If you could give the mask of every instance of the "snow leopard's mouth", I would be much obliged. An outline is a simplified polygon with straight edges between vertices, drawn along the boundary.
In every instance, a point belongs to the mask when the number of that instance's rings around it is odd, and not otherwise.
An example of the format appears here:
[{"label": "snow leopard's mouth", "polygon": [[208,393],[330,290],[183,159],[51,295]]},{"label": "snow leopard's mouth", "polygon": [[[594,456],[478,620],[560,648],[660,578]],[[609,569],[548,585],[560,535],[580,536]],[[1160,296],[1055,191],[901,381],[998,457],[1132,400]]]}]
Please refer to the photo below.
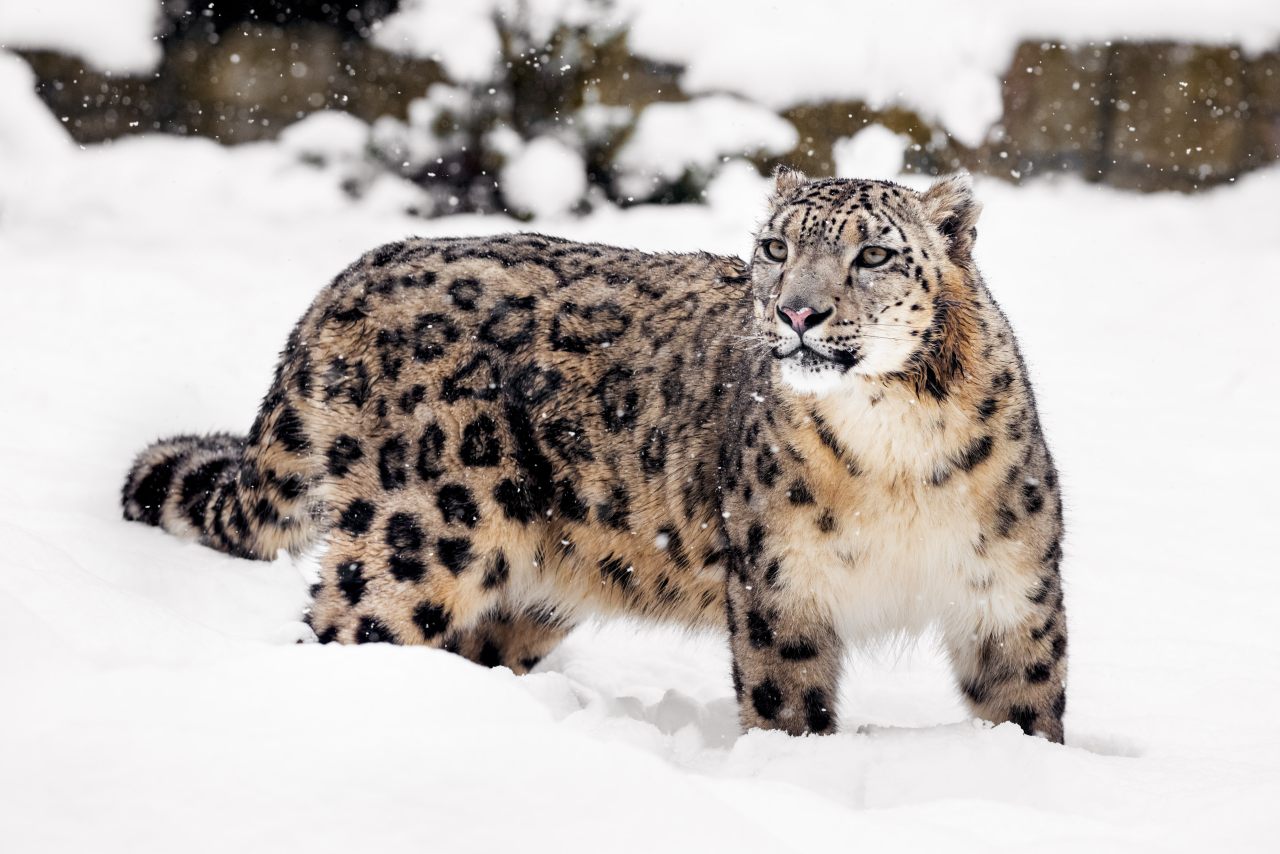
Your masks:
[{"label": "snow leopard's mouth", "polygon": [[824,368],[834,368],[842,372],[846,371],[855,366],[860,360],[859,355],[854,351],[832,348],[830,355],[802,342],[797,342],[796,346],[786,351],[776,347],[773,351],[774,358],[781,360],[789,360],[794,359],[801,367],[813,369]]}]

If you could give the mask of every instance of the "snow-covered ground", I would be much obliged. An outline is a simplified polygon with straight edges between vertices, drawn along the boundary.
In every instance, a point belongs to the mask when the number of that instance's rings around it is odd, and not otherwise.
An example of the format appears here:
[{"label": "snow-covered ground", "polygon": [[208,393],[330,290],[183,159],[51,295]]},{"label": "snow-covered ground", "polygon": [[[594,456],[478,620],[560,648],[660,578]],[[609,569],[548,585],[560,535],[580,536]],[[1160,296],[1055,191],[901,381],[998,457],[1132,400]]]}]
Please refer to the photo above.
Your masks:
[{"label": "snow-covered ground", "polygon": [[[522,227],[497,216],[415,220],[396,213],[407,193],[391,186],[353,204],[339,192],[336,174],[299,163],[285,144],[223,149],[207,141],[143,138],[77,151],[52,120],[18,135],[0,124],[0,342],[4,402],[0,451],[0,849],[6,852],[535,851],[1273,851],[1280,831],[1280,636],[1276,422],[1280,409],[1274,319],[1280,311],[1280,171],[1194,197],[1125,195],[1064,180],[1016,188],[981,180],[980,264],[1019,330],[1063,477],[1070,529],[1066,565],[1072,660],[1066,747],[969,722],[930,643],[857,656],[842,694],[843,732],[823,739],[737,732],[724,640],[629,624],[583,628],[526,678],[417,648],[294,645],[307,592],[301,566],[242,562],[120,520],[117,492],[133,452],[160,433],[247,428],[288,329],[321,285],[366,247],[404,235],[486,233]],[[766,187],[743,163],[730,163],[711,187],[708,206],[599,208],[589,218],[536,220],[542,231],[653,249],[745,251]],[[28,109],[17,88],[0,95],[6,109]],[[0,65],[0,89],[22,72]]]}]

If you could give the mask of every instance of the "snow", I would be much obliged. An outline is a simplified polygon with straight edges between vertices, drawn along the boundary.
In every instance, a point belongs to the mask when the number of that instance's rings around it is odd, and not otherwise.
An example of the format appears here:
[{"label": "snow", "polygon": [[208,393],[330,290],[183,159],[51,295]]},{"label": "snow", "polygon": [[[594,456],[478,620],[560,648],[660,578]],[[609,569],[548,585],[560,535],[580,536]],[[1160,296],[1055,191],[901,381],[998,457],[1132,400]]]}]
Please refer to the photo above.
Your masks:
[{"label": "snow", "polygon": [[836,177],[855,177],[894,180],[902,171],[905,152],[914,144],[911,138],[905,135],[895,133],[877,123],[866,127],[853,136],[839,139],[833,143],[832,150]]},{"label": "snow", "polygon": [[[773,0],[740,0],[694,3],[683,0],[619,0],[611,7],[588,0],[479,0],[463,3],[440,0],[404,0],[399,11],[374,25],[374,41],[384,48],[439,61],[456,83],[475,84],[491,81],[504,61],[495,18],[524,28],[534,46],[548,41],[560,23],[606,31],[627,26],[629,46],[639,55],[684,66],[682,88],[692,95],[734,93],[774,110],[827,99],[861,99],[877,109],[898,104],[918,110],[967,145],[979,145],[1001,114],[1000,80],[1019,40],[1053,38],[1076,44],[1131,39],[1239,44],[1252,53],[1272,48],[1280,37],[1280,17],[1269,0],[1221,0],[1208,15],[1200,2],[1079,0],[1065,16],[1059,4],[1018,0],[960,3],[949,0],[913,0],[908,7],[887,3],[843,3],[830,0],[794,0],[782,7]],[[160,15],[159,0],[58,0],[46,3],[0,0],[0,47],[56,49],[77,55],[101,70],[136,73],[153,70],[161,55],[156,38]]]},{"label": "snow", "polygon": [[370,126],[360,119],[348,113],[330,110],[322,110],[313,113],[285,128],[280,135],[280,143],[285,149],[303,157],[311,158],[319,162],[333,162],[358,158],[363,155],[370,142]]},{"label": "snow", "polygon": [[[35,76],[29,66],[19,58],[6,52],[0,52],[0,116],[5,117],[0,123],[0,163],[11,163],[55,160],[71,151],[72,145],[71,139],[61,125],[34,93]],[[0,187],[7,180],[15,180],[21,176],[16,170],[6,169],[0,172]]]},{"label": "snow", "polygon": [[635,53],[685,66],[681,86],[689,93],[732,92],[776,109],[828,99],[862,99],[876,109],[898,104],[916,109],[968,145],[979,145],[1001,114],[1000,81],[1020,40],[1050,38],[1076,44],[1126,39],[1175,39],[1203,43],[1236,43],[1256,52],[1272,47],[1280,36],[1280,17],[1268,0],[1223,0],[1207,15],[1203,4],[1193,2],[1082,0],[1064,14],[1061,4],[1015,0],[960,3],[950,0],[912,0],[911,4],[834,2],[830,0],[794,0],[782,6],[771,0],[695,3],[684,0],[625,0],[630,10],[628,42]]},{"label": "snow", "polygon": [[466,112],[469,102],[466,91],[461,88],[438,83],[430,86],[423,97],[415,99],[409,104],[407,122],[390,115],[381,116],[373,123],[371,141],[373,146],[380,151],[392,162],[398,162],[407,167],[420,167],[441,162],[442,158],[462,144],[457,141],[458,132],[442,134],[435,129],[451,116]]},{"label": "snow", "polygon": [[683,0],[620,0],[610,9],[582,0],[485,0],[461,5],[433,0],[411,0],[384,22],[376,40],[386,48],[439,60],[456,79],[473,82],[487,81],[500,61],[498,36],[490,22],[497,16],[525,22],[536,45],[549,38],[557,20],[575,23],[594,22],[598,28],[627,27],[628,44],[635,54],[684,66],[681,87],[691,95],[733,93],[777,111],[808,102],[837,99],[863,100],[876,109],[899,105],[915,109],[969,146],[979,146],[1002,113],[1000,81],[1020,40],[1050,38],[1077,45],[1125,40],[1180,40],[1188,42],[1238,44],[1252,53],[1272,48],[1280,37],[1280,17],[1269,0],[1223,0],[1207,15],[1201,2],[1157,0],[1080,0],[1064,15],[1061,4],[1018,0],[958,3],[953,0],[913,0],[909,5],[796,0],[780,6],[775,0],[727,0],[693,3]]},{"label": "snow", "polygon": [[[1268,320],[1280,312],[1277,168],[1198,196],[1124,194],[1062,178],[1015,187],[980,178],[979,264],[1019,331],[1065,491],[1069,531],[1066,572],[1072,658],[1066,747],[968,721],[935,646],[901,644],[854,655],[841,697],[842,733],[819,739],[737,731],[724,639],[622,622],[579,629],[529,677],[480,668],[443,652],[409,648],[297,645],[309,563],[239,561],[119,519],[118,488],[134,452],[162,433],[247,429],[288,331],[319,288],[365,248],[410,234],[479,234],[527,227],[504,216],[415,220],[400,213],[407,185],[351,199],[340,167],[306,161],[288,142],[224,148],[205,140],[138,137],[80,151],[34,114],[28,78],[11,62],[0,62],[0,108],[23,116],[23,136],[0,124],[0,363],[5,365],[5,414],[0,433],[0,678],[0,834],[5,852],[424,851],[814,851],[842,845],[890,851],[1270,851],[1280,827],[1280,747],[1271,713],[1280,698],[1279,574],[1273,547],[1280,466],[1273,444],[1280,397]],[[769,185],[746,162],[725,163],[700,206],[597,208],[584,219],[535,220],[529,227],[656,250],[747,251]]]},{"label": "snow", "polygon": [[525,34],[535,48],[549,42],[560,26],[617,26],[621,21],[613,11],[597,0],[472,0],[462,3],[439,0],[402,0],[397,12],[375,25],[374,42],[386,49],[439,62],[456,82],[480,83],[490,80],[502,60],[500,39],[494,21],[502,21],[507,28]]},{"label": "snow", "polygon": [[675,182],[687,171],[713,172],[725,157],[748,156],[759,153],[777,155],[790,151],[798,141],[798,134],[791,124],[767,109],[735,97],[716,95],[680,102],[650,104],[641,112],[631,135],[618,152],[614,161],[622,193],[642,198],[661,182]]},{"label": "snow", "polygon": [[512,155],[500,172],[500,185],[504,198],[513,210],[545,218],[567,214],[583,197],[587,190],[586,163],[577,151],[555,138],[543,135],[533,140]]},{"label": "snow", "polygon": [[78,56],[100,70],[134,73],[150,71],[159,61],[162,52],[156,39],[161,13],[159,0],[47,0],[43,2],[28,0],[0,0],[0,48],[55,49]]},{"label": "snow", "polygon": [[382,21],[375,31],[374,40],[379,46],[419,58],[432,59],[440,63],[451,78],[460,83],[474,83],[489,80],[496,72],[501,56],[501,44],[493,20],[493,2],[421,2],[406,3],[400,12]]},{"label": "snow", "polygon": [[[383,210],[431,209],[432,203],[421,188],[400,179],[370,158],[371,149],[380,139],[372,127],[353,115],[336,111],[322,110],[311,114],[285,128],[280,135],[278,149],[267,146],[258,146],[259,159],[267,169],[275,168],[281,156],[289,161],[285,168],[294,173],[302,165],[323,174],[326,178],[321,185],[331,189],[340,185],[346,193],[360,197],[367,206]],[[400,130],[404,125],[389,118]],[[396,144],[403,140],[396,136]]]}]

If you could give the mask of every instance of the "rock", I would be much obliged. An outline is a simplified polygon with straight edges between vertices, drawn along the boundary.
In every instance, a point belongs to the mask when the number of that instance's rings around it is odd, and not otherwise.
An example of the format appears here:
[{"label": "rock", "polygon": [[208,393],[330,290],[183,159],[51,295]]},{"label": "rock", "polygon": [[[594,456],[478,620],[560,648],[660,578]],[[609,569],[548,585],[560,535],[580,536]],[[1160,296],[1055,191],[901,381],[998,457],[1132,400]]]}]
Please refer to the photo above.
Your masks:
[{"label": "rock", "polygon": [[1280,159],[1280,51],[1272,50],[1248,61],[1245,71],[1246,137],[1243,168],[1257,168]]},{"label": "rock", "polygon": [[1246,122],[1240,106],[1244,99],[1244,61],[1239,50],[1229,47],[1147,43],[1114,45],[1107,68],[1109,95],[1102,103],[1108,109],[1102,167],[1106,182],[1117,187],[1142,190],[1174,189],[1188,191],[1234,179],[1245,166]]},{"label": "rock", "polygon": [[786,162],[813,176],[835,175],[838,169],[832,148],[837,141],[854,136],[869,125],[879,125],[910,140],[905,159],[905,171],[932,174],[949,172],[961,167],[972,168],[972,153],[948,136],[944,130],[927,122],[913,111],[900,108],[874,110],[861,101],[833,101],[800,105],[781,114],[794,125],[801,139],[795,149],[780,158],[760,162],[761,167],[767,171],[777,162]]},{"label": "rock", "polygon": [[1103,173],[1105,99],[1110,95],[1105,75],[1112,48],[1093,44],[1074,48],[1052,43],[1023,42],[1019,46],[1003,79],[1003,117],[995,141],[988,145],[982,156],[982,170],[1016,181],[1035,174],[1053,171],[1070,171],[1083,174],[1088,180],[1097,180]]},{"label": "rock", "polygon": [[40,80],[38,92],[56,115],[69,117],[67,127],[78,142],[97,142],[132,133],[157,132],[204,135],[228,144],[274,137],[289,123],[318,110],[341,109],[370,122],[382,115],[405,116],[408,104],[444,77],[436,63],[394,55],[326,26],[306,23],[281,27],[249,23],[223,33],[212,42],[204,36],[189,35],[168,40],[163,61],[153,76],[140,77],[111,75],[92,71],[77,59],[45,51],[24,52]]}]

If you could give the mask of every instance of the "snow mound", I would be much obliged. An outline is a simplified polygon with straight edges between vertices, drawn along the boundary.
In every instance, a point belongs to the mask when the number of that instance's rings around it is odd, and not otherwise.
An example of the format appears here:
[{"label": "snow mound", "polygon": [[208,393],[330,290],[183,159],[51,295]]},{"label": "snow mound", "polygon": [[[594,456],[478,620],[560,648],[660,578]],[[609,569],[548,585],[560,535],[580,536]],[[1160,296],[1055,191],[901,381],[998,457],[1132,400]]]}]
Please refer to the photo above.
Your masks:
[{"label": "snow mound", "polygon": [[619,151],[615,159],[623,192],[637,198],[645,196],[661,183],[678,181],[686,172],[695,171],[707,176],[714,173],[724,159],[762,154],[779,155],[791,150],[798,143],[798,133],[792,125],[768,109],[732,96],[714,95],[683,102],[650,104],[640,113],[632,134]]},{"label": "snow mound", "polygon": [[32,2],[28,0],[0,0],[0,47],[57,50],[80,57],[100,70],[133,73],[149,72],[160,60],[161,50],[156,38],[160,17],[159,0],[59,0],[55,2]]},{"label": "snow mound", "polygon": [[35,195],[44,175],[57,172],[64,160],[75,151],[74,143],[64,128],[34,93],[35,76],[25,62],[17,56],[0,51],[0,230],[19,214]]},{"label": "snow mound", "polygon": [[286,150],[308,159],[320,162],[334,162],[361,158],[369,144],[370,136],[370,126],[356,116],[339,111],[323,110],[311,114],[285,128],[279,138],[281,146]]},{"label": "snow mound", "polygon": [[492,2],[447,3],[417,1],[404,4],[400,12],[381,22],[374,35],[374,43],[384,48],[418,58],[438,61],[455,82],[472,83],[487,81],[495,75],[501,55],[501,42],[493,22],[494,6]]},{"label": "snow mound", "polygon": [[512,156],[500,171],[500,185],[503,197],[512,209],[518,212],[531,214],[540,219],[566,215],[583,197],[588,187],[585,162],[577,151],[553,137],[543,136],[533,140]]},{"label": "snow mound", "polygon": [[[73,144],[71,137],[35,93],[36,78],[29,66],[20,57],[0,51],[0,122],[0,160],[7,163],[28,162],[38,159],[57,156],[72,150]],[[0,170],[0,180],[13,169]]]},{"label": "snow mound", "polygon": [[832,150],[836,177],[893,180],[902,172],[905,151],[914,143],[909,137],[894,132],[878,124],[874,124],[866,127],[853,136],[839,139],[833,143]]},{"label": "snow mound", "polygon": [[[770,196],[773,183],[772,179],[761,176],[754,166],[744,160],[734,160],[726,163],[708,185],[705,200],[714,210],[723,211],[764,212],[765,200]],[[750,234],[742,234],[744,246],[750,242]]]}]

